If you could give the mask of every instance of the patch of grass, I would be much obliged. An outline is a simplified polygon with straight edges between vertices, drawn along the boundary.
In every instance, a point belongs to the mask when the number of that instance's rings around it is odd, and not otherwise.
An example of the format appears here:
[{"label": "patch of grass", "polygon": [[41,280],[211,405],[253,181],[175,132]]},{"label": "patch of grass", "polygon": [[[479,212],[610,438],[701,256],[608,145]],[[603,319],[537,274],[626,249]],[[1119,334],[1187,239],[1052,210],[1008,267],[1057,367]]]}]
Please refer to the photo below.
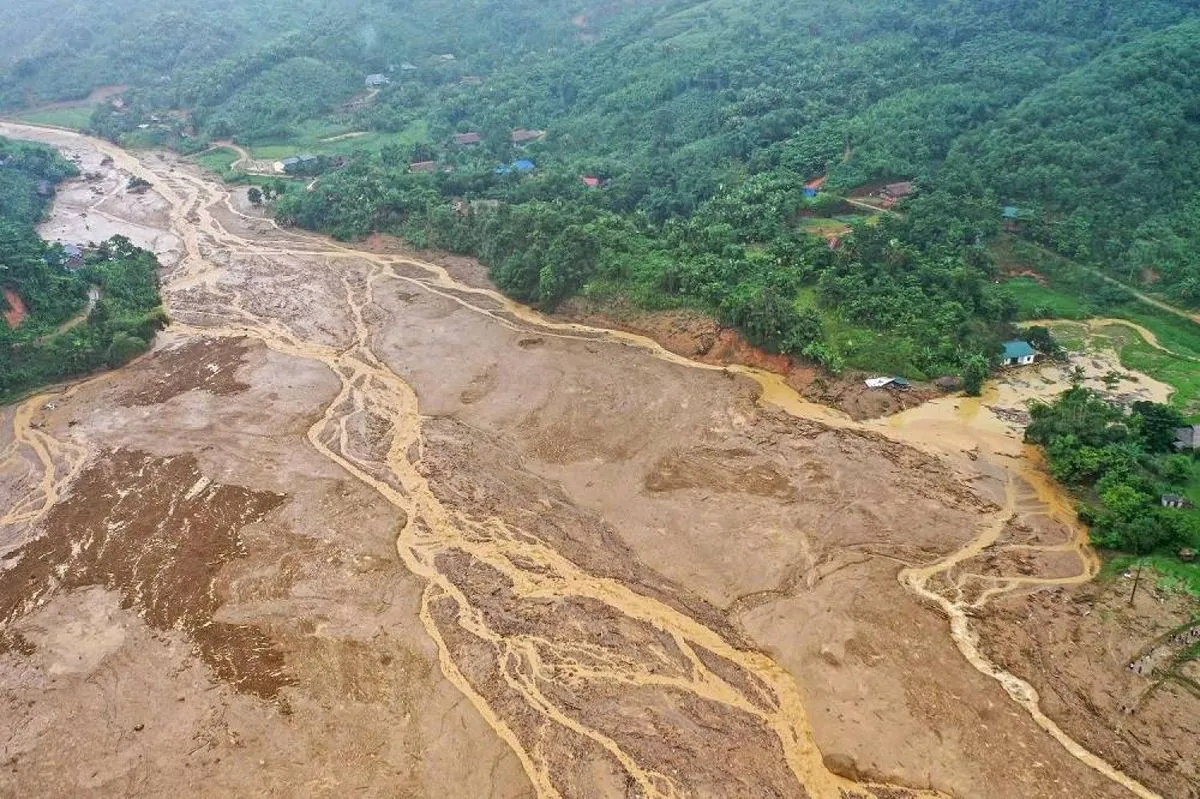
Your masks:
[{"label": "patch of grass", "polygon": [[78,130],[85,130],[90,123],[92,112],[92,107],[75,107],[67,108],[32,110],[21,114],[14,118],[20,121],[38,125],[47,125]]},{"label": "patch of grass", "polygon": [[844,222],[834,219],[815,217],[801,218],[799,225],[800,229],[807,234],[823,238],[831,236],[842,236],[850,233],[850,227]]},{"label": "patch of grass", "polygon": [[422,120],[414,123],[404,130],[397,133],[369,132],[362,136],[331,141],[327,139],[355,131],[327,126],[313,126],[303,129],[293,138],[285,141],[256,143],[247,148],[255,159],[276,160],[303,153],[332,156],[339,155],[348,155],[356,151],[377,152],[387,146],[409,146],[428,139],[428,123]]},{"label": "patch of grass", "polygon": [[232,164],[238,160],[238,154],[234,151],[227,148],[217,148],[197,155],[194,159],[202,168],[220,175],[224,175],[229,171]]},{"label": "patch of grass", "polygon": [[829,347],[843,360],[847,368],[882,375],[896,375],[918,380],[929,379],[937,375],[927,375],[914,364],[916,352],[912,341],[905,337],[880,335],[877,331],[848,322],[833,309],[820,307],[817,301],[816,288],[809,286],[800,291],[795,301],[797,307],[803,309],[813,309],[820,315]]},{"label": "patch of grass", "polygon": [[[1167,593],[1186,594],[1200,599],[1200,563],[1185,563],[1171,554],[1155,554],[1146,557],[1143,578],[1149,580],[1161,591]],[[1138,559],[1131,555],[1119,555],[1106,560],[1102,573],[1103,578],[1113,579],[1126,572],[1136,569]]]},{"label": "patch of grass", "polygon": [[1142,304],[1131,303],[1121,307],[1119,311],[1113,315],[1138,323],[1152,332],[1163,346],[1175,352],[1194,358],[1200,359],[1200,325],[1170,313],[1153,309]]},{"label": "patch of grass", "polygon": [[1026,277],[1019,277],[1004,282],[1003,286],[1018,302],[1018,319],[1025,320],[1052,318],[1074,320],[1083,320],[1094,314],[1094,308],[1076,293],[1055,289],[1048,285],[1042,285],[1032,278]]},{"label": "patch of grass", "polygon": [[1066,350],[1080,353],[1088,351],[1091,347],[1092,339],[1085,324],[1068,321],[1062,321],[1048,324],[1048,326],[1057,342]]},{"label": "patch of grass", "polygon": [[1134,332],[1129,331],[1129,335],[1119,349],[1120,361],[1123,367],[1148,375],[1175,388],[1170,400],[1171,405],[1190,418],[1200,418],[1200,363],[1193,361],[1153,348]]}]

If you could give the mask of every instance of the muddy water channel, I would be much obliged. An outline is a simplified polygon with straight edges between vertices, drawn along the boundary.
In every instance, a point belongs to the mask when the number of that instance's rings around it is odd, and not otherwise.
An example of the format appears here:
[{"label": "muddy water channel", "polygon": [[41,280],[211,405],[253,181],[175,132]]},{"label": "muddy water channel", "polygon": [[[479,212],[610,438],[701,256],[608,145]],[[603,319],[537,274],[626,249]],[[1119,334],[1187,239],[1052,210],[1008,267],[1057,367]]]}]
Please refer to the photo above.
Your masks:
[{"label": "muddy water channel", "polygon": [[[8,704],[5,787],[26,794],[84,790],[153,795],[204,781],[207,795],[325,794],[352,786],[371,795],[648,797],[1153,796],[1157,793],[1083,745],[1042,711],[1036,689],[985,656],[971,618],[993,602],[1090,581],[1099,566],[1066,502],[1019,441],[1023,400],[1060,391],[1068,377],[1051,369],[1007,376],[980,401],[946,398],[885,421],[860,423],[802,400],[772,374],[697,365],[633,335],[551,321],[441,267],[400,252],[371,251],[276,227],[231,191],[169,155],[132,153],[73,134],[0,124],[0,134],[43,140],[78,158],[87,177],[64,189],[43,235],[80,242],[120,233],[160,253],[170,326],[153,353],[123,370],[3,410],[0,549],[10,567],[0,579],[0,670]],[[1159,398],[1163,388],[1142,379],[1128,390]],[[151,192],[128,195],[128,176],[149,180]]]}]

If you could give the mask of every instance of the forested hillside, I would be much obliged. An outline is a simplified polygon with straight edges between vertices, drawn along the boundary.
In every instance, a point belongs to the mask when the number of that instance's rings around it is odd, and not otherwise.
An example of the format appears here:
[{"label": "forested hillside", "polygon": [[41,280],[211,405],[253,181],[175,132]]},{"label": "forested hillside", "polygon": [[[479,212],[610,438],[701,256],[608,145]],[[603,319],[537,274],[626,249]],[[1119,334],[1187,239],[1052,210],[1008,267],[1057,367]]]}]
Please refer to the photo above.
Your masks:
[{"label": "forested hillside", "polygon": [[[61,246],[45,244],[34,230],[51,200],[54,184],[77,173],[74,166],[46,147],[0,139],[0,309],[6,317],[0,323],[0,403],[30,389],[103,367],[121,365],[147,348],[154,333],[165,321],[159,309],[157,262],[153,255],[118,237],[99,246],[79,264],[70,264]],[[89,289],[93,287],[99,298],[85,320]],[[63,325],[77,313],[80,324]]]},{"label": "forested hillside", "polygon": [[[225,136],[264,154],[311,152],[338,156],[310,192],[295,186],[275,204],[283,220],[344,236],[391,230],[419,243],[480,256],[509,294],[550,308],[581,290],[600,301],[616,292],[647,306],[694,305],[715,313],[765,346],[838,367],[846,364],[922,377],[978,371],[1010,329],[1018,304],[998,280],[991,243],[1002,226],[1192,307],[1200,303],[1200,266],[1196,254],[1200,151],[1199,4],[1193,0],[965,0],[877,0],[861,3],[718,0],[602,3],[570,0],[452,3],[442,0],[343,5],[115,1],[50,7],[47,0],[22,0],[21,22],[0,36],[1,51],[13,54],[0,93],[6,105],[83,96],[104,83],[131,83],[121,105],[101,104],[92,118],[95,131],[130,144],[160,143],[194,152]],[[879,187],[913,180],[916,192],[890,212],[879,212]],[[823,177],[822,193],[806,197],[805,183]],[[514,145],[512,133],[534,131]]]},{"label": "forested hillside", "polygon": [[1119,47],[1034,93],[1001,118],[957,142],[947,163],[943,182],[966,192],[972,184],[992,187],[1003,199],[1035,208],[1033,234],[1062,252],[1086,260],[1099,260],[1128,282],[1157,284],[1175,299],[1194,307],[1200,304],[1200,262],[1196,247],[1200,180],[1200,24],[1195,19]]}]

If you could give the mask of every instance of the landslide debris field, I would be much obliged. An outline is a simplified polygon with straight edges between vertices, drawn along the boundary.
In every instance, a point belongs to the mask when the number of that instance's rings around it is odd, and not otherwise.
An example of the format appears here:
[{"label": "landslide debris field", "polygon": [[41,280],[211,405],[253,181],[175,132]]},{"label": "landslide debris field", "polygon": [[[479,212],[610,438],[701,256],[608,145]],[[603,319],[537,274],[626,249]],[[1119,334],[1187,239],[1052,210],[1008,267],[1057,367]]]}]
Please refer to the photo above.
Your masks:
[{"label": "landslide debris field", "polygon": [[[773,375],[692,363],[632,335],[548,321],[401,251],[360,250],[277,228],[232,192],[169,155],[129,153],[73,134],[0,124],[0,134],[45,140],[80,159],[86,178],[64,187],[44,235],[87,241],[120,232],[161,255],[170,325],[154,352],[126,368],[0,411],[0,711],[0,793],[7,795],[360,795],[432,797],[1067,797],[1196,796],[1200,699],[1126,667],[1156,639],[1185,621],[1188,607],[1152,596],[1127,619],[1113,587],[1089,583],[1098,566],[1062,501],[1023,454],[1014,428],[986,408],[1021,395],[1010,385],[981,405],[934,403],[885,423],[861,423],[804,402]],[[153,190],[132,196],[123,189],[131,174],[150,180]]]}]

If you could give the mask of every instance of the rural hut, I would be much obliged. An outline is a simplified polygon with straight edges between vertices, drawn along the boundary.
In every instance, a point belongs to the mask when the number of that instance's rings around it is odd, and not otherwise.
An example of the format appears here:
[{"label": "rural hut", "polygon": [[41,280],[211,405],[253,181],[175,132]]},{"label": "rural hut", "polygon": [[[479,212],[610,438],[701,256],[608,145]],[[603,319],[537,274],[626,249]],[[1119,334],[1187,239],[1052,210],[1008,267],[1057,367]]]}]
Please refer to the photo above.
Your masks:
[{"label": "rural hut", "polygon": [[512,131],[511,136],[511,140],[514,145],[519,145],[524,144],[541,139],[545,136],[545,131],[537,130],[517,129]]},{"label": "rural hut", "polygon": [[1024,341],[1015,340],[1003,343],[1004,352],[1002,362],[1004,366],[1021,366],[1034,364],[1037,352],[1029,343]]},{"label": "rural hut", "polygon": [[1192,426],[1179,428],[1175,429],[1175,439],[1174,446],[1177,451],[1184,452],[1192,452],[1200,450],[1200,425],[1194,425]]},{"label": "rural hut", "polygon": [[908,181],[887,184],[884,188],[882,194],[885,198],[897,202],[910,196],[915,192],[914,184]]}]

